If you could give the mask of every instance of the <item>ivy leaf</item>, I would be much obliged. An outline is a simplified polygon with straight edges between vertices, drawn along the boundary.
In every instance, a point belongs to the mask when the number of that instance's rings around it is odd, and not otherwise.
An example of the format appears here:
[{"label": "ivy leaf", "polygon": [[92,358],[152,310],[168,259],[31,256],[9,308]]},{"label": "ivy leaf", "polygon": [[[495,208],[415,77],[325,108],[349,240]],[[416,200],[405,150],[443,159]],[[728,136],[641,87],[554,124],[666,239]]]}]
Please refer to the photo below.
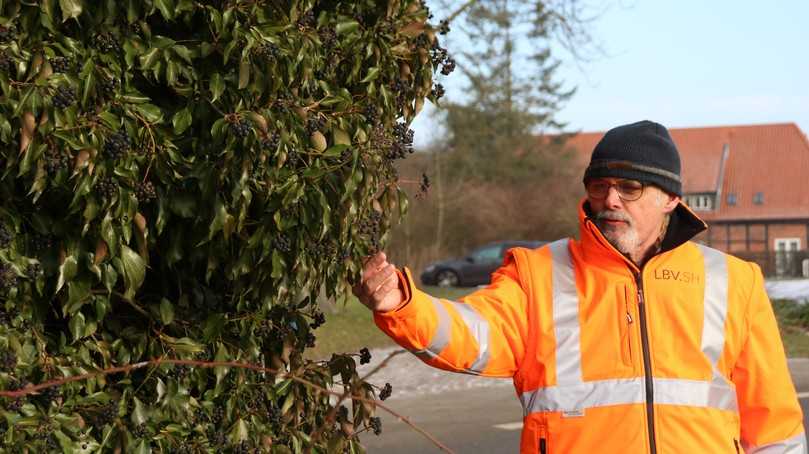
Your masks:
[{"label": "ivy leaf", "polygon": [[127,246],[122,244],[121,247],[121,255],[120,260],[124,282],[126,289],[123,296],[130,301],[142,284],[145,276],[145,262],[141,256]]},{"label": "ivy leaf", "polygon": [[168,325],[172,323],[174,319],[174,308],[173,304],[169,301],[163,297],[160,304],[160,314],[161,320],[164,325]]},{"label": "ivy leaf", "polygon": [[83,337],[84,328],[85,324],[85,318],[81,311],[72,316],[69,322],[69,328],[74,342],[82,337]]},{"label": "ivy leaf", "polygon": [[77,18],[82,12],[82,0],[59,0],[60,9],[62,10],[62,22],[65,22],[69,19],[73,18]]},{"label": "ivy leaf", "polygon": [[191,124],[192,122],[192,117],[188,106],[175,114],[172,120],[172,124],[174,129],[175,134],[181,135]]},{"label": "ivy leaf", "polygon": [[372,81],[376,80],[379,75],[380,69],[379,67],[373,67],[368,70],[368,71],[367,75],[359,82],[362,83],[368,83]]},{"label": "ivy leaf", "polygon": [[249,59],[245,58],[240,61],[239,70],[239,82],[238,89],[244,89],[249,84],[251,64]]},{"label": "ivy leaf", "polygon": [[134,409],[131,415],[131,419],[134,425],[138,425],[143,424],[148,421],[148,416],[147,411],[144,405],[141,400],[136,397],[133,398],[134,404]]},{"label": "ivy leaf", "polygon": [[58,293],[65,283],[71,280],[76,275],[77,271],[77,261],[76,257],[72,256],[67,256],[59,268],[59,274],[57,283],[55,293]]},{"label": "ivy leaf", "polygon": [[141,113],[148,122],[153,123],[157,123],[161,122],[163,118],[163,114],[159,107],[152,104],[140,104],[134,106],[134,109]]},{"label": "ivy leaf", "polygon": [[[231,359],[225,346],[219,342],[217,351],[215,357],[215,361],[221,362],[227,361]],[[216,384],[219,385],[222,380],[228,372],[229,367],[215,367]]]},{"label": "ivy leaf", "polygon": [[217,197],[214,207],[215,216],[211,223],[209,227],[208,240],[210,241],[214,236],[218,232],[224,228],[228,216],[227,209],[222,200]]},{"label": "ivy leaf", "polygon": [[211,102],[216,102],[223,93],[224,91],[224,82],[222,76],[218,73],[214,73],[211,77],[209,85],[210,90],[212,94]]},{"label": "ivy leaf", "polygon": [[234,444],[238,444],[242,441],[249,439],[249,434],[247,426],[245,422],[242,418],[239,418],[233,426],[230,436],[231,440]]},{"label": "ivy leaf", "polygon": [[160,11],[163,17],[167,20],[173,19],[173,15],[174,7],[172,0],[154,0],[154,4]]}]

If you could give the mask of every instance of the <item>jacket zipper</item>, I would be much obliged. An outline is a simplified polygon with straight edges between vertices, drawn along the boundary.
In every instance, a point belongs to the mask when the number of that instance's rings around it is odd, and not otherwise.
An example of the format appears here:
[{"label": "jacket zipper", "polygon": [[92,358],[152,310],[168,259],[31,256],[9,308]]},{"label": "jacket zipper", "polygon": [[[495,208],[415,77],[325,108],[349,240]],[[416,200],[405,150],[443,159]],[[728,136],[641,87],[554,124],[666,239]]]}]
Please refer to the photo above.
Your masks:
[{"label": "jacket zipper", "polygon": [[638,299],[639,307],[638,312],[641,331],[642,348],[644,367],[646,395],[646,403],[647,425],[649,434],[650,454],[656,454],[655,428],[654,425],[654,408],[653,385],[650,357],[647,322],[646,323],[645,304],[643,290],[642,273],[637,273],[636,278],[638,293]]},{"label": "jacket zipper", "polygon": [[632,337],[633,326],[634,320],[632,316],[632,311],[630,305],[630,299],[628,294],[625,295],[626,337],[626,346],[628,353],[629,358],[628,365],[634,369],[633,351],[632,344]]},{"label": "jacket zipper", "polygon": [[542,426],[541,425],[539,429],[540,434],[539,443],[539,454],[547,454],[547,431],[546,427]]}]

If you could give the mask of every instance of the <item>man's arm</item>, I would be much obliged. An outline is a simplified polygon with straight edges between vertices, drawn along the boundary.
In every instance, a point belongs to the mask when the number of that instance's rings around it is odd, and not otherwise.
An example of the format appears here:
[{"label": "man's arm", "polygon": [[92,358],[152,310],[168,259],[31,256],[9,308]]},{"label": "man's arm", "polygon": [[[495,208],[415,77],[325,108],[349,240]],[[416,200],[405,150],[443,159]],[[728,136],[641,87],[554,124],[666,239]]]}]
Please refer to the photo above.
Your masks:
[{"label": "man's arm", "polygon": [[381,252],[369,261],[363,273],[363,282],[353,290],[364,304],[373,310],[376,325],[402,346],[411,351],[429,365],[451,371],[498,377],[511,377],[517,370],[524,354],[528,323],[527,316],[528,297],[520,285],[520,280],[514,257],[509,254],[504,265],[493,274],[491,285],[456,301],[435,298],[417,289],[408,270],[400,272],[387,262]]},{"label": "man's arm", "polygon": [[746,453],[788,453],[803,454],[807,453],[802,413],[787,365],[786,358],[774,313],[763,284],[763,277],[759,268],[753,264],[754,278],[748,316],[748,337],[732,373],[733,381],[736,385],[741,423],[741,440]]}]

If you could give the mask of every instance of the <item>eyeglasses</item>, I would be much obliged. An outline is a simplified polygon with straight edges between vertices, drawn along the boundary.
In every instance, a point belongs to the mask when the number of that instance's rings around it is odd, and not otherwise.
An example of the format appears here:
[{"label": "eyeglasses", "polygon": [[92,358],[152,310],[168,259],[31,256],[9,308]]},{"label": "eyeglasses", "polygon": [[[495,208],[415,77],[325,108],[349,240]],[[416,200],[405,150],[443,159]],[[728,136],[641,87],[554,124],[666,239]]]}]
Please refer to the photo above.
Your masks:
[{"label": "eyeglasses", "polygon": [[633,201],[638,200],[643,194],[644,184],[635,180],[619,180],[613,183],[600,179],[594,179],[585,183],[585,188],[587,193],[591,198],[600,200],[605,199],[608,195],[611,187],[615,187],[620,198],[625,201]]}]

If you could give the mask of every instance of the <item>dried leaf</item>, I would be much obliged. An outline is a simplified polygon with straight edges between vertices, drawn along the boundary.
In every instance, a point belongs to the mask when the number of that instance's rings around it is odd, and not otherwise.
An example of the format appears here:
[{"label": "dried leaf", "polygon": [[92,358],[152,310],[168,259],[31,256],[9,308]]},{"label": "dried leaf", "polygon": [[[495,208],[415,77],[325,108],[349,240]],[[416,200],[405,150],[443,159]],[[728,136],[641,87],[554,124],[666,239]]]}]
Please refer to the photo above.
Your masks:
[{"label": "dried leaf", "polygon": [[33,113],[31,111],[27,111],[23,113],[21,129],[20,154],[23,154],[28,148],[33,139],[34,132],[36,127],[36,120]]},{"label": "dried leaf", "polygon": [[98,265],[107,257],[108,253],[108,245],[103,239],[99,239],[97,242],[94,255],[94,262],[93,260],[94,265]]}]

